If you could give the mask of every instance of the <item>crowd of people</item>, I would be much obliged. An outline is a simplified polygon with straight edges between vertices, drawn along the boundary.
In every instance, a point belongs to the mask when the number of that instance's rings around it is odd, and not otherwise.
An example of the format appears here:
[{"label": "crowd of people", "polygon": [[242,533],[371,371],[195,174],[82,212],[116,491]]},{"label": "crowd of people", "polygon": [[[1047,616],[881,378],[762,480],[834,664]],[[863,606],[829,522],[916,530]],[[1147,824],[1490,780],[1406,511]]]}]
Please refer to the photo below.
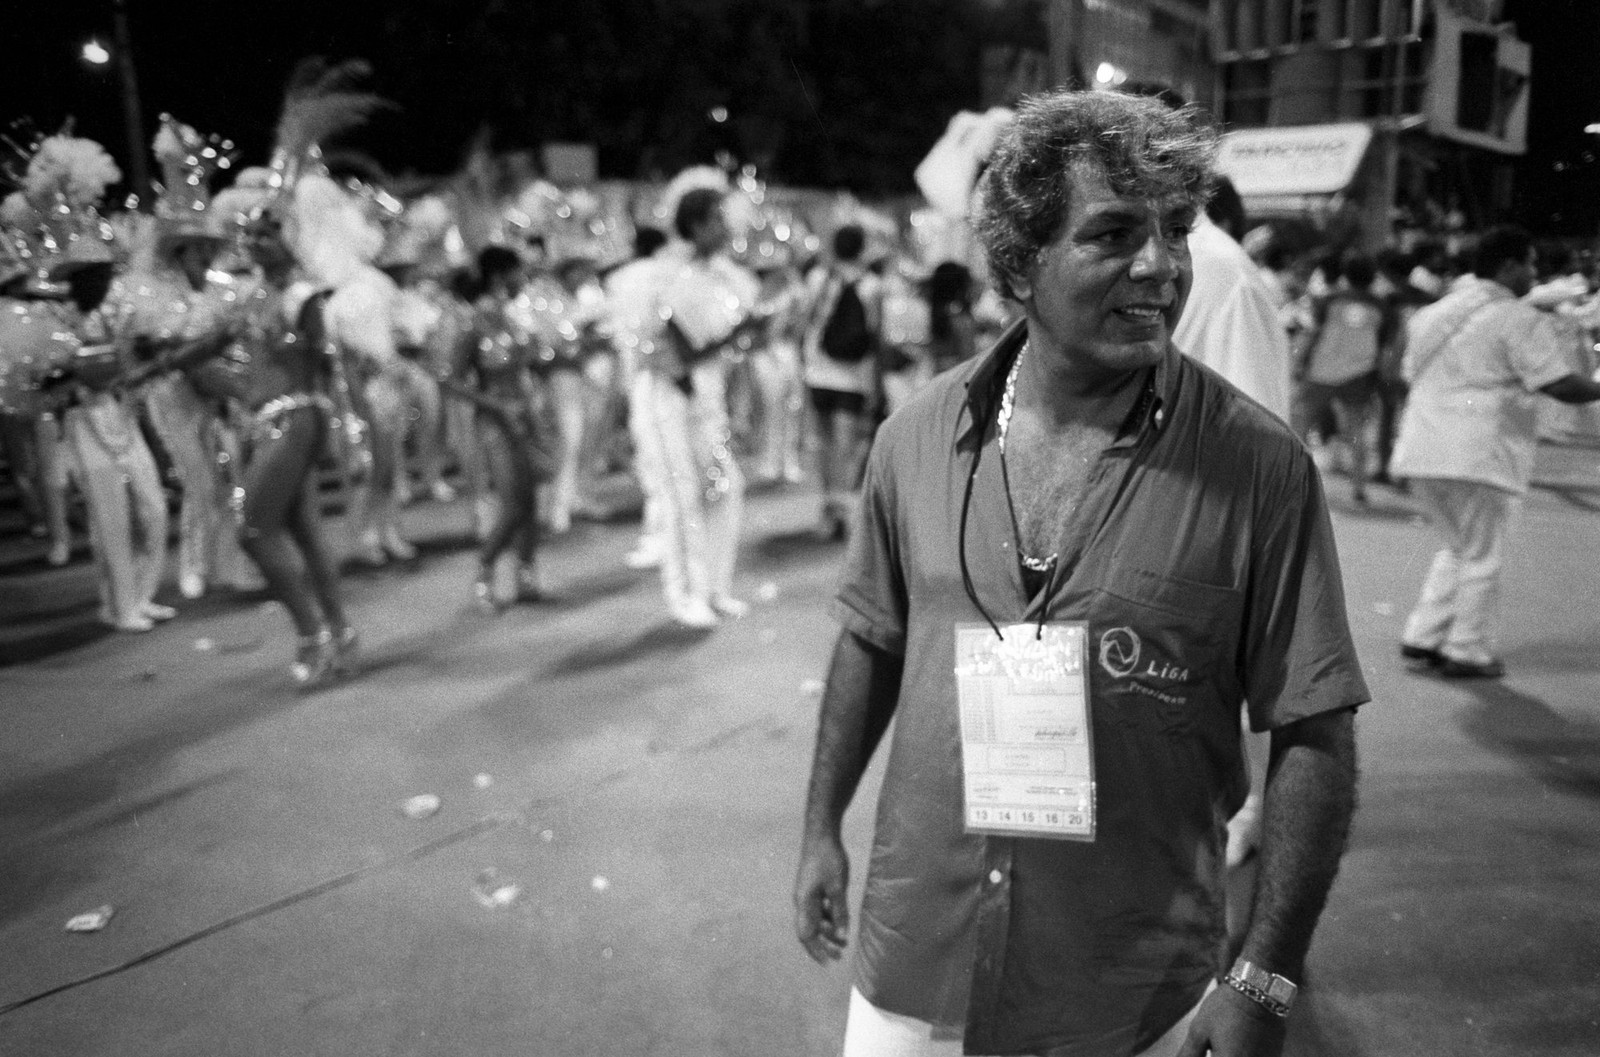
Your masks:
[{"label": "crowd of people", "polygon": [[[759,482],[821,481],[817,536],[842,540],[874,426],[939,370],[966,359],[1005,319],[992,300],[981,306],[970,268],[951,259],[932,266],[845,212],[822,237],[750,248],[728,173],[701,166],[648,193],[653,208],[633,226],[632,254],[623,260],[559,240],[502,200],[490,217],[409,223],[406,204],[329,166],[315,142],[280,146],[271,165],[245,168],[214,195],[208,186],[232,160],[198,132],[167,117],[153,149],[167,176],[151,209],[107,214],[103,197],[118,171],[99,145],[66,134],[39,139],[6,209],[0,323],[5,461],[50,565],[68,563],[80,505],[107,625],[137,633],[178,614],[156,600],[175,535],[175,583],[186,600],[220,587],[268,591],[289,609],[299,640],[292,674],[307,689],[348,669],[357,636],[339,602],[336,552],[373,568],[417,557],[399,513],[408,502],[464,500],[481,553],[471,597],[487,612],[545,597],[536,561],[539,540],[601,511],[594,492],[603,474],[632,473],[645,497],[644,531],[628,565],[660,568],[667,613],[683,625],[705,629],[748,608],[732,591],[746,471]],[[330,549],[319,524],[326,491],[344,506],[349,545]],[[462,229],[488,232],[463,246]]]},{"label": "crowd of people", "polygon": [[1293,390],[1291,421],[1324,471],[1346,475],[1353,504],[1367,506],[1371,484],[1387,485],[1413,493],[1442,542],[1403,633],[1400,655],[1449,678],[1499,677],[1506,670],[1498,654],[1498,601],[1507,540],[1534,473],[1537,444],[1544,439],[1600,438],[1600,420],[1562,410],[1600,401],[1600,275],[1594,262],[1558,243],[1539,244],[1527,230],[1503,224],[1472,232],[1458,224],[1449,244],[1424,237],[1393,242],[1372,253],[1355,250],[1290,254],[1274,244],[1269,227],[1246,237],[1267,280],[1290,341]]}]

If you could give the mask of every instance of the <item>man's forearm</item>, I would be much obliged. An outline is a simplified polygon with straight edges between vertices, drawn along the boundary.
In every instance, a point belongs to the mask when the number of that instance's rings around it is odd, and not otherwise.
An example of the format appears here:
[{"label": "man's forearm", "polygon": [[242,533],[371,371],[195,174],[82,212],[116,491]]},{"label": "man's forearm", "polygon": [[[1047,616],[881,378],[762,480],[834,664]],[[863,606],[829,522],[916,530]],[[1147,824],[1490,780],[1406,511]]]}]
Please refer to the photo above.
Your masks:
[{"label": "man's forearm", "polygon": [[1271,971],[1299,980],[1311,939],[1344,851],[1355,804],[1355,759],[1353,709],[1306,719],[1273,734],[1272,758],[1267,782],[1260,870],[1251,921],[1240,956]]},{"label": "man's forearm", "polygon": [[845,812],[876,747],[888,725],[896,705],[903,660],[871,646],[849,632],[842,633],[836,644],[823,696],[805,817],[805,834],[836,835]]}]

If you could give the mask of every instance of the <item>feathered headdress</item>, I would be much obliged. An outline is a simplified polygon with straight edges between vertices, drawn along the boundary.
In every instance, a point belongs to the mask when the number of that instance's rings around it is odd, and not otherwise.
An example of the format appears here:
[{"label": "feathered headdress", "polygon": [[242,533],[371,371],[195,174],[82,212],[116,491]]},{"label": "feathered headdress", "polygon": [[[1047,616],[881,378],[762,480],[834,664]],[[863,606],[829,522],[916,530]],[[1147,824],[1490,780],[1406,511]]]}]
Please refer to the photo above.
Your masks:
[{"label": "feathered headdress", "polygon": [[165,113],[161,115],[161,127],[152,144],[153,154],[163,172],[162,192],[155,203],[154,211],[159,218],[174,220],[192,215],[204,215],[210,201],[210,182],[216,172],[230,170],[236,157],[233,142],[216,136],[204,137],[192,127]]},{"label": "feathered headdress", "polygon": [[100,143],[64,133],[37,139],[24,154],[27,158],[26,169],[12,178],[20,186],[0,204],[0,222],[7,226],[13,250],[43,277],[57,276],[84,264],[109,263],[114,259],[111,231],[98,209],[108,187],[122,178],[121,172]]},{"label": "feathered headdress", "polygon": [[276,129],[275,146],[271,167],[280,185],[292,185],[306,164],[316,160],[323,144],[364,124],[373,113],[393,105],[375,93],[356,89],[356,84],[371,75],[370,65],[363,60],[353,59],[334,64],[321,56],[311,56],[298,63],[287,84],[283,106]]}]

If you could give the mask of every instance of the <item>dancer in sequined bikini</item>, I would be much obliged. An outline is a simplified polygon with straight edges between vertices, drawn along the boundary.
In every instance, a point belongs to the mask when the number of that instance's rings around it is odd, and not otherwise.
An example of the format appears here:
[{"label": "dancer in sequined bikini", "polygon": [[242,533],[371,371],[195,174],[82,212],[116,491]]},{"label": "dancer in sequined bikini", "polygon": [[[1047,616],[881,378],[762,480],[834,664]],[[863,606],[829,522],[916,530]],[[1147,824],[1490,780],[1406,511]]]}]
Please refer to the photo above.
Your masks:
[{"label": "dancer in sequined bikini", "polygon": [[498,498],[497,518],[484,537],[474,592],[479,607],[497,613],[503,602],[495,587],[497,565],[507,549],[513,550],[516,564],[514,602],[537,602],[543,598],[535,567],[538,536],[536,484],[550,476],[551,438],[539,426],[540,395],[532,372],[536,342],[515,306],[523,283],[523,262],[513,249],[493,245],[480,252],[478,265],[484,291],[478,299],[470,340],[465,343],[457,378],[445,383],[449,392],[470,402],[477,410],[479,442]]},{"label": "dancer in sequined bikini", "polygon": [[337,568],[322,538],[315,469],[337,415],[348,414],[348,389],[338,348],[328,341],[321,316],[326,294],[293,281],[295,262],[276,227],[269,222],[258,225],[251,238],[251,252],[260,269],[260,283],[240,296],[226,336],[236,339],[218,357],[216,337],[162,355],[160,366],[188,368],[189,376],[203,393],[230,398],[250,412],[243,490],[241,545],[262,571],[269,593],[288,610],[299,638],[291,674],[301,689],[312,689],[349,670],[358,639],[342,603]]}]

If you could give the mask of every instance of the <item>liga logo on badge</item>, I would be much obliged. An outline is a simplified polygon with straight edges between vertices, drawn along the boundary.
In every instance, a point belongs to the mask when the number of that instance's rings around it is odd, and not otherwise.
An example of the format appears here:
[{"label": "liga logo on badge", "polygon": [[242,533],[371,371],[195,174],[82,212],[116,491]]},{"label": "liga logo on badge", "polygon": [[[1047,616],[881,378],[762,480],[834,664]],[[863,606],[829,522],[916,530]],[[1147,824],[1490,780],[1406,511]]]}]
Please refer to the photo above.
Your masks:
[{"label": "liga logo on badge", "polygon": [[1140,658],[1142,644],[1138,635],[1132,628],[1124,626],[1109,629],[1101,634],[1099,650],[1099,663],[1103,670],[1112,677],[1120,679],[1130,676],[1136,671]]}]

